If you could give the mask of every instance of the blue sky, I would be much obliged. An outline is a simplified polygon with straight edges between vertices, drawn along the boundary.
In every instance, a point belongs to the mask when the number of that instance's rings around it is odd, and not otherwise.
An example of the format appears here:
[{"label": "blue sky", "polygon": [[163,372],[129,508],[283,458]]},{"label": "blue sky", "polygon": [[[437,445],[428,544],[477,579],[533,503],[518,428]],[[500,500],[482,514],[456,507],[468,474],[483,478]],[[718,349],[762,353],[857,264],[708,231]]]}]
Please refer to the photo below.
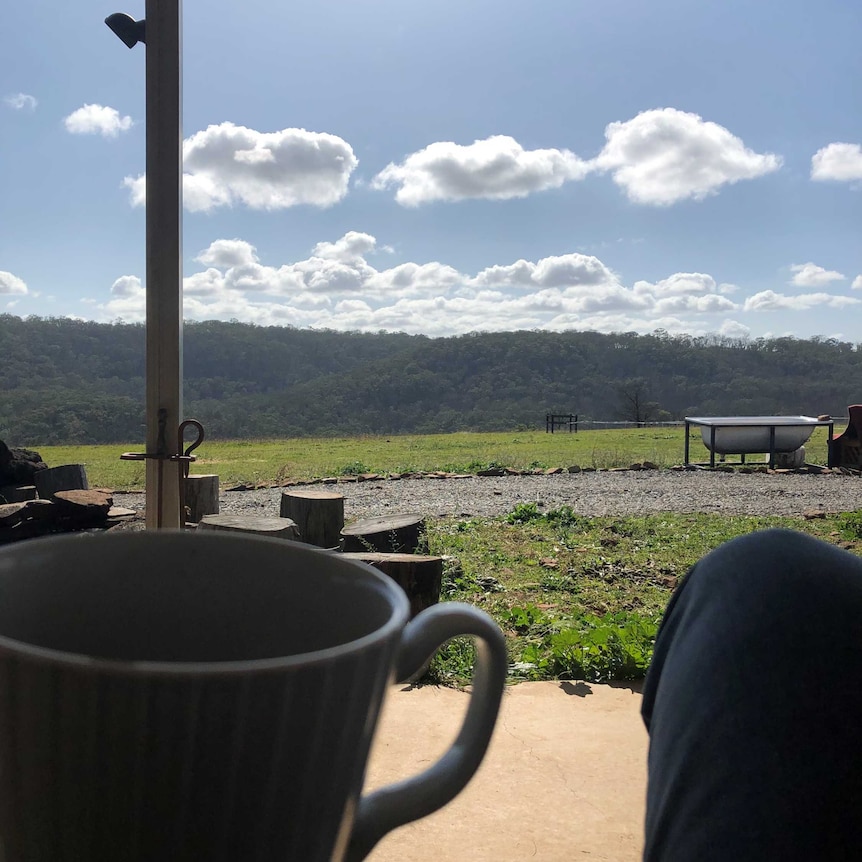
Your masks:
[{"label": "blue sky", "polygon": [[[719,3],[676,0],[495,0],[317,0],[313,3],[184,0],[184,316],[310,327],[449,335],[479,330],[570,329],[762,336],[824,336],[857,342],[862,298],[862,111],[862,5],[845,0],[725,0]],[[102,22],[113,11],[144,17],[143,0],[124,6],[98,0],[33,0],[4,4],[0,22],[0,312],[132,321],[144,318],[144,46],[129,51]]]}]

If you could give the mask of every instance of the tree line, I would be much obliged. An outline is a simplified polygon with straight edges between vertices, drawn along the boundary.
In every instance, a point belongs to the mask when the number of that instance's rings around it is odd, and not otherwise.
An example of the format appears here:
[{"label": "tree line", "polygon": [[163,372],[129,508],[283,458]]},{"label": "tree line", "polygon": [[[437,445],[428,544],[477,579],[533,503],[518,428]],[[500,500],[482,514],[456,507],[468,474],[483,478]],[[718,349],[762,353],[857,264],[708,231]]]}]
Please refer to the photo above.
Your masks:
[{"label": "tree line", "polygon": [[[184,329],[184,415],[201,420],[212,438],[249,438],[506,430],[544,427],[545,412],[577,413],[581,420],[673,421],[688,415],[846,414],[846,407],[861,400],[862,345],[821,338],[749,339],[671,335],[660,330],[651,334],[524,331],[435,338],[386,332],[366,333],[259,326],[236,322],[186,322]],[[143,325],[32,317],[23,318],[0,314],[0,438],[12,445],[131,442],[144,439],[145,335]]]}]

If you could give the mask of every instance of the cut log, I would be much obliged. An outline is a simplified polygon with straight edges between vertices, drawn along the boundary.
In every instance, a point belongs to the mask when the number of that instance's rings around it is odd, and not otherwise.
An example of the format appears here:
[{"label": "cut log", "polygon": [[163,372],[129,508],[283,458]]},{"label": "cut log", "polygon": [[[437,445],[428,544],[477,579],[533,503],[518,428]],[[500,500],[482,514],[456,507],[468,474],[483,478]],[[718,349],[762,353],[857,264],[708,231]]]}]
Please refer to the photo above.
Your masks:
[{"label": "cut log", "polygon": [[0,503],[10,503],[23,502],[36,499],[37,493],[34,485],[12,485],[0,487]]},{"label": "cut log", "polygon": [[52,499],[56,492],[67,490],[88,490],[89,486],[84,465],[78,464],[71,464],[40,470],[34,474],[33,481],[39,497],[43,499]]},{"label": "cut log", "polygon": [[405,592],[410,602],[411,618],[426,608],[438,603],[442,584],[443,562],[441,557],[396,553],[342,553],[342,557],[359,560],[369,564],[378,569],[394,580]]},{"label": "cut log", "polygon": [[245,533],[294,540],[299,540],[299,532],[295,523],[289,519],[276,517],[221,514],[204,515],[198,525],[198,530],[216,530]]},{"label": "cut log", "polygon": [[219,478],[217,474],[188,475],[184,481],[184,504],[188,511],[186,520],[193,523],[198,523],[205,515],[219,514]]},{"label": "cut log", "polygon": [[334,548],[338,546],[344,523],[344,495],[330,490],[301,488],[282,492],[280,511],[281,517],[290,519],[297,524],[302,542],[325,548]]},{"label": "cut log", "polygon": [[376,552],[410,554],[415,552],[423,545],[425,537],[425,523],[421,516],[413,514],[387,516],[360,520],[346,526],[341,530],[341,550],[345,552]]}]

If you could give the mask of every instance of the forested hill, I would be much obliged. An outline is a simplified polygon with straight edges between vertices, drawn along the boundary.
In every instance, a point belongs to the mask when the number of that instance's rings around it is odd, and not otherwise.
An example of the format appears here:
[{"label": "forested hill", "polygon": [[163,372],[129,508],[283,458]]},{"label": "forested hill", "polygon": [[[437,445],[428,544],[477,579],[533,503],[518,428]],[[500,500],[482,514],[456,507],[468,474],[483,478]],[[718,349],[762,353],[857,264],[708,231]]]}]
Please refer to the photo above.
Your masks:
[{"label": "forested hill", "polygon": [[[341,333],[209,321],[184,325],[185,416],[202,420],[211,438],[418,433],[543,427],[545,412],[577,412],[583,420],[678,419],[685,415],[772,414],[846,414],[847,405],[862,401],[862,346],[832,340],[695,338],[682,336],[529,331],[434,338],[387,333]],[[0,438],[12,445],[143,441],[144,333],[143,326],[0,315]]]}]

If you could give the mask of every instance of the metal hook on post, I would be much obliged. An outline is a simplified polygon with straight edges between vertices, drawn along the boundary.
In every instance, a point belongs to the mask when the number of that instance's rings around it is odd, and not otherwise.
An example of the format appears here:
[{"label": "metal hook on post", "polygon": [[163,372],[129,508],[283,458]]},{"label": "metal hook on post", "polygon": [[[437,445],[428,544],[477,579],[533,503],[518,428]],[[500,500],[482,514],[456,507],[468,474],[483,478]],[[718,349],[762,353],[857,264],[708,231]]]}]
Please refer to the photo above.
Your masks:
[{"label": "metal hook on post", "polygon": [[[162,490],[163,466],[165,461],[178,462],[182,465],[179,471],[179,497],[181,528],[185,526],[185,481],[189,473],[190,463],[197,459],[190,453],[201,445],[205,437],[204,427],[199,421],[192,419],[186,420],[180,424],[178,428],[177,451],[182,454],[169,455],[166,436],[167,410],[162,407],[158,412],[158,434],[156,451],[152,453],[143,453],[127,452],[120,456],[120,460],[156,460],[158,464],[159,481],[157,486]],[[191,426],[197,429],[197,438],[189,444],[183,453],[185,429]],[[156,525],[158,529],[163,527],[163,517],[162,494],[158,495]]]},{"label": "metal hook on post", "polygon": [[[179,425],[177,451],[184,454],[175,456],[172,460],[181,461],[182,465],[178,475],[179,487],[179,507],[181,522],[181,528],[185,528],[185,498],[186,482],[190,469],[190,463],[197,459],[190,453],[201,445],[205,437],[204,427],[199,421],[192,419],[184,421]],[[184,436],[186,428],[191,426],[197,430],[197,438],[189,444],[183,453]]]}]

